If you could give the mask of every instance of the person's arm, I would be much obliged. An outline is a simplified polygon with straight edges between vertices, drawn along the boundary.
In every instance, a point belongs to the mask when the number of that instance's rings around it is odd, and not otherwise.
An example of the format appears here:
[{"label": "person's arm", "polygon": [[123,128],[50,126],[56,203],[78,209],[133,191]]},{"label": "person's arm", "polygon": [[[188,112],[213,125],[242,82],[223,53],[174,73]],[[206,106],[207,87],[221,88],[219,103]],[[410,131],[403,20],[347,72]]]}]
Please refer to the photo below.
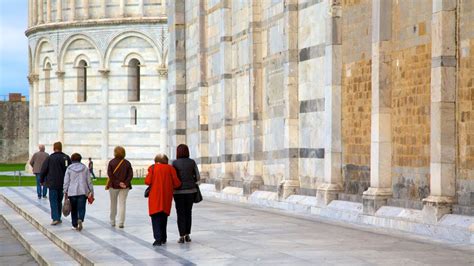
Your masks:
[{"label": "person's arm", "polygon": [[87,185],[89,189],[89,192],[93,195],[94,195],[93,184],[92,184],[90,171],[86,168],[85,171],[85,173],[87,177]]},{"label": "person's arm", "polygon": [[41,169],[40,179],[40,183],[43,184],[47,175],[49,171],[49,161],[50,157],[48,156],[43,163]]},{"label": "person's arm", "polygon": [[130,184],[131,186],[131,181],[133,177],[133,169],[130,163],[129,162],[129,166],[127,170],[127,175],[125,181],[124,180],[125,185],[126,185]]},{"label": "person's arm", "polygon": [[171,167],[172,182],[173,186],[174,189],[179,188],[181,186],[181,182],[177,176],[177,173],[174,167]]},{"label": "person's arm", "polygon": [[150,186],[151,184],[152,186],[153,175],[153,171],[154,165],[153,165],[148,168],[148,172],[144,182],[145,184]]},{"label": "person's arm", "polygon": [[194,162],[194,169],[195,181],[196,183],[200,181],[200,175],[198,167],[195,161]]},{"label": "person's arm", "polygon": [[29,164],[32,166],[30,167],[34,167],[34,164],[36,152],[32,157],[30,161],[29,160]]},{"label": "person's arm", "polygon": [[63,188],[63,190],[66,196],[67,197],[69,185],[70,185],[70,172],[68,168],[65,173]]}]

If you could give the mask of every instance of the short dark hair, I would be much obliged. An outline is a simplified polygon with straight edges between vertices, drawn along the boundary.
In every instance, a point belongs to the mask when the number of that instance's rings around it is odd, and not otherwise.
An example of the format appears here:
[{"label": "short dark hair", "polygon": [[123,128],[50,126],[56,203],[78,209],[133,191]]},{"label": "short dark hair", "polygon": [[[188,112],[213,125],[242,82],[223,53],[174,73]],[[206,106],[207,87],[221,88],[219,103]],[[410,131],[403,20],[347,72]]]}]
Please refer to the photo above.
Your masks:
[{"label": "short dark hair", "polygon": [[62,143],[60,142],[55,142],[53,145],[53,150],[56,151],[62,151]]},{"label": "short dark hair", "polygon": [[91,160],[91,157],[89,157],[89,160]]},{"label": "short dark hair", "polygon": [[73,153],[71,156],[71,161],[80,162],[81,162],[82,158],[82,156],[78,153]]},{"label": "short dark hair", "polygon": [[155,159],[155,163],[166,164],[168,164],[168,159],[167,155],[163,154],[159,154],[157,155],[156,155]]},{"label": "short dark hair", "polygon": [[184,158],[188,158],[190,157],[189,153],[189,149],[187,145],[183,144],[181,144],[177,146],[177,159]]}]

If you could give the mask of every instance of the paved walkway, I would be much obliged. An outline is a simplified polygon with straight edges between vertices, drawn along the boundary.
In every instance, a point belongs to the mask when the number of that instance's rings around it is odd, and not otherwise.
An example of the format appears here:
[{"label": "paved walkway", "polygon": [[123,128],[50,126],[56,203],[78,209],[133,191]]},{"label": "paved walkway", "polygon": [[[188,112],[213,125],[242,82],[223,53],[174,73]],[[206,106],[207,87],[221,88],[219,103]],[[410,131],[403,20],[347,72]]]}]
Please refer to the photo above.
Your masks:
[{"label": "paved walkway", "polygon": [[143,197],[144,186],[136,186],[130,192],[128,200],[127,220],[123,230],[108,225],[108,196],[102,187],[96,187],[97,200],[93,205],[88,207],[84,229],[81,233],[70,230],[69,219],[65,219],[62,225],[55,227],[49,226],[49,204],[47,200],[37,200],[33,188],[1,188],[0,192],[23,208],[53,232],[66,240],[70,244],[96,261],[103,259],[102,263],[127,264],[152,264],[221,265],[225,264],[240,265],[271,264],[280,265],[421,265],[426,264],[449,265],[474,265],[474,247],[454,246],[426,241],[422,239],[339,226],[305,218],[289,216],[278,212],[208,201],[195,205],[193,219],[192,243],[179,245],[176,241],[177,237],[176,216],[173,212],[168,222],[168,245],[161,247],[152,247],[153,238],[150,220],[147,214],[147,201]]},{"label": "paved walkway", "polygon": [[28,253],[18,240],[15,239],[8,230],[2,221],[0,219],[0,265],[39,265],[35,261],[32,256],[28,254]]}]

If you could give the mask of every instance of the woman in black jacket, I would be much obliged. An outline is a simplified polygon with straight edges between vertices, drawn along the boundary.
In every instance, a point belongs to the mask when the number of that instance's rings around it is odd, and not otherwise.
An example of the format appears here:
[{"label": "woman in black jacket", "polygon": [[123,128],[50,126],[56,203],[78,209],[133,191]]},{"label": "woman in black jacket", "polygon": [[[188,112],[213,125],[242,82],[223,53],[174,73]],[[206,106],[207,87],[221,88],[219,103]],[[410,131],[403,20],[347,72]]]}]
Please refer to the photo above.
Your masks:
[{"label": "woman in black jacket", "polygon": [[177,175],[182,184],[179,188],[174,190],[174,198],[177,215],[177,220],[180,237],[177,243],[191,242],[190,233],[191,233],[192,213],[192,208],[194,201],[195,195],[197,192],[196,184],[200,179],[199,171],[196,162],[189,158],[189,150],[188,146],[184,144],[180,144],[177,148],[177,158],[172,165],[176,169]]}]

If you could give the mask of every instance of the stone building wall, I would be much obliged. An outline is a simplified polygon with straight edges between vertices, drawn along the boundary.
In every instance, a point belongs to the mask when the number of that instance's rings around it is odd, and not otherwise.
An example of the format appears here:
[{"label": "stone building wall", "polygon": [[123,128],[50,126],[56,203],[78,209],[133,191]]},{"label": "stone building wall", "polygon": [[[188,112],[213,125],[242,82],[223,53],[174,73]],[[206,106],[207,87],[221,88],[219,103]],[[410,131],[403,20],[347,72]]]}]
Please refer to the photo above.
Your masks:
[{"label": "stone building wall", "polygon": [[0,163],[24,163],[28,158],[28,144],[29,110],[27,102],[4,102],[0,101]]},{"label": "stone building wall", "polygon": [[[319,195],[316,199],[326,202],[336,199],[361,202],[364,197],[395,206],[422,209],[424,199],[444,193],[447,167],[436,171],[439,158],[443,156],[447,137],[438,121],[448,118],[429,115],[434,111],[438,114],[437,96],[452,88],[438,81],[448,77],[437,75],[438,67],[446,67],[443,56],[438,58],[440,44],[432,45],[432,33],[437,32],[436,41],[449,43],[457,35],[452,33],[456,25],[437,20],[438,12],[458,13],[460,56],[458,106],[457,206],[455,212],[468,213],[472,204],[472,166],[471,135],[472,44],[472,16],[474,5],[468,1],[452,1],[434,2],[429,0],[411,1],[329,0],[288,0],[242,1],[215,0],[211,1],[175,1],[169,4],[169,26],[174,46],[170,50],[170,89],[177,91],[170,95],[170,117],[171,147],[184,141],[189,145],[205,176],[220,189],[230,186],[243,188],[245,194],[257,189],[277,192],[282,198],[292,194]],[[431,83],[434,76],[437,83]]]}]

